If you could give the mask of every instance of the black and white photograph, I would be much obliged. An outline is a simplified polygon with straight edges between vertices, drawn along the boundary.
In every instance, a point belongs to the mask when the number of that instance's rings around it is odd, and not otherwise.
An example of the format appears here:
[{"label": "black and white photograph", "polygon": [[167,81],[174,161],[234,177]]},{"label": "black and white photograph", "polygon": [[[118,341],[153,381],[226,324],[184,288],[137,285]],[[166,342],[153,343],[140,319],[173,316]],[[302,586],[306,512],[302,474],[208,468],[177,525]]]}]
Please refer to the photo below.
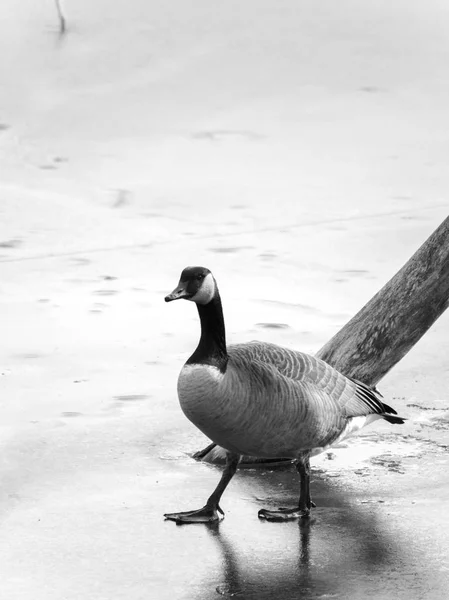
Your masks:
[{"label": "black and white photograph", "polygon": [[449,1],[442,0],[0,0],[0,544],[0,598],[10,600],[440,600],[449,597],[449,297]]}]

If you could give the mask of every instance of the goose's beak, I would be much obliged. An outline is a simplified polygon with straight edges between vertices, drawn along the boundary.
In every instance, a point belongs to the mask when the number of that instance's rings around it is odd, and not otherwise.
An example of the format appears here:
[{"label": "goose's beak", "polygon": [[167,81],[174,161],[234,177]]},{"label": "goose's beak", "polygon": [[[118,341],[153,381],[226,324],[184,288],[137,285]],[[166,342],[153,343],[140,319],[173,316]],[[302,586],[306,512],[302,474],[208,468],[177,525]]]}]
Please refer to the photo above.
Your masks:
[{"label": "goose's beak", "polygon": [[165,301],[168,302],[175,300],[189,297],[189,293],[187,292],[186,287],[187,284],[183,283],[180,282],[177,287],[173,290],[173,292],[165,297]]}]

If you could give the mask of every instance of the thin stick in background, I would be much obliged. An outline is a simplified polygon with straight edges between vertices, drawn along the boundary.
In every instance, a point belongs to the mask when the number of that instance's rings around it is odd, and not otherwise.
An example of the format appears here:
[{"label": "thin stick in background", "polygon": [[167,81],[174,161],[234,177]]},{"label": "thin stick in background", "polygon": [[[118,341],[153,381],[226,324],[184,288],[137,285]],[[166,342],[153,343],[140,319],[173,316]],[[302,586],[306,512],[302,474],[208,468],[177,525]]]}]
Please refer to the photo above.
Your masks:
[{"label": "thin stick in background", "polygon": [[56,8],[58,14],[59,22],[59,31],[60,35],[63,35],[66,31],[66,21],[61,7],[60,0],[55,0]]}]

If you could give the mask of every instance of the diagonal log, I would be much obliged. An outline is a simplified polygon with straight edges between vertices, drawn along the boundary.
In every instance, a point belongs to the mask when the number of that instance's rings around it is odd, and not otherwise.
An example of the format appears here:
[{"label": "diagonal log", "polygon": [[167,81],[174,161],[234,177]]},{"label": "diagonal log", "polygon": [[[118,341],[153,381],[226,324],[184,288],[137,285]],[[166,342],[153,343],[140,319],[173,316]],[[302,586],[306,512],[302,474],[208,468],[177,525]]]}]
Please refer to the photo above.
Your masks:
[{"label": "diagonal log", "polygon": [[345,374],[358,379],[370,385],[374,385],[387,374],[390,369],[401,360],[445,310],[449,303],[449,216],[389,282],[318,352],[317,356]]},{"label": "diagonal log", "polygon": [[[317,356],[347,376],[358,379],[371,386],[375,386],[410,350],[445,310],[449,303],[449,216],[443,222],[391,280],[335,335],[318,351]],[[225,451],[213,443],[206,448],[196,453],[194,457],[208,462],[221,464],[224,460]],[[242,462],[252,464],[256,463],[279,462],[280,458],[269,461],[245,456]]]}]

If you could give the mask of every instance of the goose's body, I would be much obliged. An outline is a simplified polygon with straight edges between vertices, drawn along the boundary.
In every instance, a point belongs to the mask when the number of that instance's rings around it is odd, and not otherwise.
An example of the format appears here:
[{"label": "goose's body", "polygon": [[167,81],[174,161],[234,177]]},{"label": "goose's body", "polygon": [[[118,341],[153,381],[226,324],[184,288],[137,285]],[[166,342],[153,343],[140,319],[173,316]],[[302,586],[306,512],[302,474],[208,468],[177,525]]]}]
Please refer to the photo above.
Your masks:
[{"label": "goose's body", "polygon": [[[257,342],[226,346],[223,315],[218,289],[210,271],[200,267],[191,267],[184,270],[177,288],[166,300],[173,300],[183,297],[196,302],[201,320],[202,333],[198,347],[181,370],[178,381],[178,393],[181,406],[187,418],[214,442],[227,450],[229,454],[228,465],[221,482],[203,509],[186,513],[175,513],[165,516],[178,522],[210,521],[217,518],[218,501],[234,472],[242,454],[268,458],[289,457],[298,459],[298,468],[305,482],[302,489],[299,510],[287,511],[287,518],[306,515],[312,503],[308,489],[308,457],[336,443],[376,419],[383,418],[393,423],[404,422],[393,409],[381,401],[369,387],[346,377],[326,363],[309,355],[272,344]],[[263,517],[284,518],[285,512],[261,511]]]},{"label": "goose's body", "polygon": [[186,364],[181,371],[178,382],[178,394],[182,409],[189,420],[214,442],[230,451],[239,454],[270,458],[279,457],[299,458],[306,450],[313,455],[340,441],[361,427],[385,414],[386,409],[368,388],[345,377],[326,363],[311,356],[272,344],[253,342],[228,347],[228,364],[224,374],[216,366],[196,364]]}]

